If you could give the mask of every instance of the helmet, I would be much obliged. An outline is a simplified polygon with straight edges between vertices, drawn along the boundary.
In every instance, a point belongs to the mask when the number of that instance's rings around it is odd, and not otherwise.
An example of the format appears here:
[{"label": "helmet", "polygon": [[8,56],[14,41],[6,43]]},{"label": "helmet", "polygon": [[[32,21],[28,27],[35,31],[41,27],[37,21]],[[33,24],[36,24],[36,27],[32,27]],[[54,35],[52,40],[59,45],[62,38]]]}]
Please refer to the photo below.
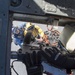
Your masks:
[{"label": "helmet", "polygon": [[18,27],[14,27],[12,30],[13,34],[18,34],[19,32],[19,31]]},{"label": "helmet", "polygon": [[30,44],[31,40],[32,34],[31,32],[27,32],[26,36],[24,38],[24,43],[26,44]]}]

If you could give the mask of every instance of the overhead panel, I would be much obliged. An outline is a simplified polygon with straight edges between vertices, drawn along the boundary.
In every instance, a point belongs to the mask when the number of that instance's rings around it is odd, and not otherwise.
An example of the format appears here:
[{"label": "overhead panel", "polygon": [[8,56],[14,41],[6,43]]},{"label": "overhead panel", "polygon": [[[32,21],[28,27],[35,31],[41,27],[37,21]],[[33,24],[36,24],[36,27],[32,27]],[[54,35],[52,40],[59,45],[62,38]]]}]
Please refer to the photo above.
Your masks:
[{"label": "overhead panel", "polygon": [[[17,5],[16,6],[17,2],[15,2],[15,5],[12,5],[13,0],[11,1],[11,4],[10,4],[10,11],[13,11],[13,12],[23,13],[23,14],[36,14],[36,15],[44,15],[44,13],[41,7],[44,7],[42,6],[42,0],[21,0],[22,1],[16,0],[19,1],[18,3],[20,4]],[[20,2],[20,3],[19,3]]]}]

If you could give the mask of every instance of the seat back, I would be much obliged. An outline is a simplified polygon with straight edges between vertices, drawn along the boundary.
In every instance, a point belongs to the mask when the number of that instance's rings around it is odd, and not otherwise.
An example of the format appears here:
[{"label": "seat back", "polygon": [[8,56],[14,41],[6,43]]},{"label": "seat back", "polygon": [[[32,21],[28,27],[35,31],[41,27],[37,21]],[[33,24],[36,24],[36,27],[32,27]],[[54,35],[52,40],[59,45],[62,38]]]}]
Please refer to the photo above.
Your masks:
[{"label": "seat back", "polygon": [[63,30],[59,37],[59,39],[66,49],[72,51],[75,49],[75,26],[72,26],[66,25]]}]

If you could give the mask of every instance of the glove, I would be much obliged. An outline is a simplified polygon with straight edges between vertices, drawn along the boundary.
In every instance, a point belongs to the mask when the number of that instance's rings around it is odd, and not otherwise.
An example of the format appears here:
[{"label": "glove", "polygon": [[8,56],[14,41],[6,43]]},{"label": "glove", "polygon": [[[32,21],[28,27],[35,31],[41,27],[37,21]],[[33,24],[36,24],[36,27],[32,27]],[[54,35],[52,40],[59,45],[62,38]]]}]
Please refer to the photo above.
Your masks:
[{"label": "glove", "polygon": [[41,61],[40,52],[36,52],[34,51],[31,53],[26,52],[25,56],[24,54],[23,62],[26,66],[27,71],[28,75],[42,75],[43,70],[42,69]]},{"label": "glove", "polygon": [[35,41],[35,37],[32,35],[31,37],[31,41],[35,42],[33,41]]},{"label": "glove", "polygon": [[41,51],[42,56],[43,56],[48,63],[58,68],[67,69],[75,69],[75,59],[67,55],[66,53],[64,54],[57,49],[56,47],[51,47],[53,48],[46,48]]}]

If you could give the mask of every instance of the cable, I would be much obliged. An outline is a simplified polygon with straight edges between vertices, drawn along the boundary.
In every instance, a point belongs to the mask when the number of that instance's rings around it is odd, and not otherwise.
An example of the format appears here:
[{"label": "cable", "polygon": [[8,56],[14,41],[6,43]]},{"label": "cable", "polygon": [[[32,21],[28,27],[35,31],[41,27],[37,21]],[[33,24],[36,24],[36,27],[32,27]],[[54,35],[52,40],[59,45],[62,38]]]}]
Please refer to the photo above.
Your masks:
[{"label": "cable", "polygon": [[17,75],[19,75],[15,69],[14,68],[13,63],[19,60],[14,60],[11,65],[11,67],[16,74]]}]

